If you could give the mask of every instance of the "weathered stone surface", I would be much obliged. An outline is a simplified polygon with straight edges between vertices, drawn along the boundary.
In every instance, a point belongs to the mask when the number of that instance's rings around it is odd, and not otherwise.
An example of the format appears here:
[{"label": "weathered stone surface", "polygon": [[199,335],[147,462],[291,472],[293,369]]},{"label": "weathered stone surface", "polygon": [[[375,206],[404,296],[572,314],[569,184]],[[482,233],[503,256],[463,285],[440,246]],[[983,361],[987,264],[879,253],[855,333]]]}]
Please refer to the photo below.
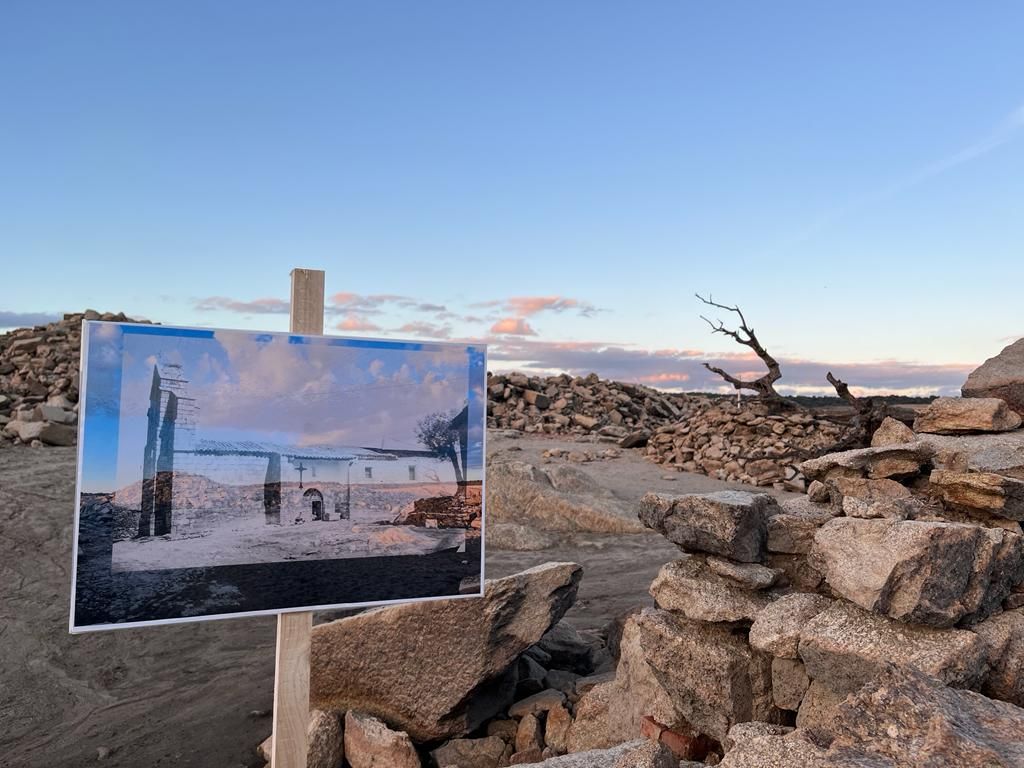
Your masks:
[{"label": "weathered stone surface", "polygon": [[484,738],[470,739],[455,739],[432,751],[431,755],[436,762],[438,768],[497,768],[506,748],[506,742],[497,736],[489,736]]},{"label": "weathered stone surface", "polygon": [[547,759],[537,764],[539,768],[681,768],[679,760],[674,757],[669,749],[664,745],[644,739],[637,739],[605,749],[595,749]]},{"label": "weathered stone surface", "polygon": [[810,683],[805,667],[802,662],[794,659],[776,658],[772,662],[772,692],[775,705],[781,709],[797,711],[804,695]]},{"label": "weathered stone surface", "polygon": [[806,623],[801,633],[799,653],[812,680],[820,681],[839,694],[852,692],[876,675],[890,662],[920,669],[941,679],[948,684],[960,687],[970,687],[979,683],[985,668],[985,645],[974,633],[964,630],[942,629],[904,624],[863,610],[843,601],[837,601]]},{"label": "weathered stone surface", "polygon": [[999,398],[1006,402],[1008,407],[1020,415],[1024,417],[1024,339],[1020,339],[1004,348],[998,355],[987,360],[969,375],[961,390],[964,398]]},{"label": "weathered stone surface", "polygon": [[[671,697],[648,662],[644,650],[641,646],[639,621],[642,611],[627,618],[621,634],[619,661],[606,706],[606,723],[603,735],[615,743],[636,737],[640,733],[643,717],[649,716],[671,728],[677,727],[685,722],[684,715],[678,711]],[[574,730],[581,719],[578,703]]]},{"label": "weathered stone surface", "polygon": [[785,580],[791,589],[803,592],[810,592],[817,591],[824,583],[824,576],[809,559],[805,554],[770,553],[768,564],[772,567],[783,571]]},{"label": "weathered stone surface", "polygon": [[1004,702],[994,701],[974,692],[952,689],[918,671],[904,668],[890,667],[839,706],[837,715],[830,729],[834,737],[828,752],[829,764],[868,766],[1024,766],[1024,710]]},{"label": "weathered stone surface", "polygon": [[812,502],[808,497],[800,497],[793,499],[786,499],[781,505],[782,513],[774,515],[768,519],[768,550],[775,553],[806,554],[811,550],[814,535],[820,526],[838,514],[831,505]]},{"label": "weathered stone surface", "polygon": [[545,719],[545,741],[548,746],[561,755],[568,750],[568,733],[573,721],[572,717],[566,706],[560,705],[548,709]]},{"label": "weathered stone surface", "polygon": [[679,613],[690,619],[709,622],[751,622],[763,608],[776,596],[763,590],[751,590],[713,572],[700,557],[688,556],[663,566],[651,585],[650,592],[659,608]]},{"label": "weathered stone surface", "polygon": [[487,582],[483,598],[414,603],[383,608],[317,626],[313,631],[311,655],[311,701],[322,709],[367,711],[405,730],[420,742],[467,734],[509,704],[513,689],[503,675],[518,655],[535,642],[564,614],[574,601],[582,569],[572,563],[549,563],[500,580]]},{"label": "weathered stone surface", "polygon": [[640,644],[646,660],[677,711],[694,730],[721,741],[734,723],[752,720],[776,721],[782,716],[772,703],[770,657],[751,648],[744,638],[731,632],[724,626],[692,622],[664,611],[645,609],[635,620],[639,630]]},{"label": "weathered stone surface", "polygon": [[753,648],[778,658],[798,659],[800,634],[807,622],[831,605],[832,600],[821,595],[806,593],[795,593],[783,596],[761,611],[750,628],[749,641]]},{"label": "weathered stone surface", "polygon": [[714,573],[727,579],[736,584],[749,589],[760,590],[773,586],[782,574],[780,570],[767,567],[754,563],[741,563],[714,556],[707,556],[706,561],[707,567]]},{"label": "weathered stone surface", "polygon": [[835,592],[863,608],[903,621],[945,626],[982,620],[993,612],[1016,584],[1024,578],[1024,538],[1000,529],[946,522],[869,520],[836,517],[816,533],[812,558],[821,563],[827,581]]},{"label": "weathered stone surface", "polygon": [[976,511],[1018,521],[1024,520],[1024,481],[993,473],[973,472],[958,472],[947,470],[933,470],[930,476],[930,482],[933,489],[946,503]]},{"label": "weathered stone surface", "polygon": [[536,646],[547,654],[550,660],[546,667],[576,671],[582,674],[589,674],[592,670],[596,647],[593,638],[585,638],[569,622],[559,621],[547,632],[542,637]]},{"label": "weathered stone surface", "polygon": [[852,517],[873,518],[906,519],[915,509],[910,490],[896,481],[890,479],[838,478],[829,482],[833,503],[841,508],[844,514]]},{"label": "weathered stone surface", "polygon": [[535,714],[527,713],[521,717],[517,730],[514,743],[516,752],[523,752],[535,749],[539,752],[544,748],[543,728],[542,721]]},{"label": "weathered stone surface", "polygon": [[801,466],[802,471],[807,478],[821,481],[843,477],[898,478],[912,476],[919,473],[922,465],[930,459],[934,451],[923,439],[912,443],[865,448],[833,453],[803,462]]},{"label": "weathered stone surface", "polygon": [[769,728],[755,728],[749,726],[765,726],[769,724],[755,723],[745,723],[733,727],[730,731],[731,747],[720,764],[720,768],[827,768],[832,765],[825,760],[825,751],[816,745],[799,730],[783,734],[774,732]]},{"label": "weathered stone surface", "polygon": [[554,707],[563,705],[566,700],[565,694],[559,690],[548,689],[515,703],[509,708],[508,713],[511,717],[519,718],[529,714],[537,714],[548,711]]},{"label": "weathered stone surface", "polygon": [[[823,503],[830,501],[830,495],[827,486],[819,481],[812,481],[808,486],[806,492],[809,501],[816,503]],[[785,504],[781,505],[785,508]]]},{"label": "weathered stone surface", "polygon": [[307,768],[337,768],[341,765],[345,755],[344,746],[343,718],[341,713],[333,711],[329,712],[313,709],[310,714],[310,720],[307,731],[308,737]]},{"label": "weathered stone surface", "polygon": [[[609,705],[614,696],[620,692],[615,681],[597,685],[581,697],[576,704],[574,720],[568,732],[566,741],[568,752],[583,752],[608,748],[622,741],[609,734]],[[639,722],[633,735],[639,734]]]},{"label": "weathered stone surface", "polygon": [[988,670],[980,689],[986,696],[1012,703],[1018,706],[1024,706],[1024,609],[1014,609],[997,615],[973,627],[972,630],[981,637],[987,648]]},{"label": "weathered stone surface", "polygon": [[912,429],[902,422],[890,417],[885,417],[871,437],[871,447],[881,447],[914,442],[917,438]]},{"label": "weathered stone surface", "polygon": [[694,494],[671,496],[649,493],[644,496],[639,507],[639,518],[644,525],[657,531],[685,551],[707,552],[742,562],[761,562],[766,554],[768,517],[779,510],[776,503],[770,495],[735,491],[724,491],[710,494]]},{"label": "weathered stone surface", "polygon": [[918,433],[949,434],[964,434],[980,432],[1001,432],[1014,430],[1021,426],[1022,420],[1020,415],[1011,410],[1003,400],[996,398],[956,398],[940,397],[933,401],[919,414],[914,423],[914,431]]},{"label": "weathered stone surface", "polygon": [[833,691],[823,680],[812,680],[802,700],[797,714],[796,725],[808,732],[822,733],[827,731],[837,711],[838,706],[846,696]]},{"label": "weathered stone surface", "polygon": [[988,472],[1024,480],[1024,429],[1012,432],[971,435],[921,435],[921,440],[930,446],[934,452],[933,463],[935,468],[956,471]]},{"label": "weathered stone surface", "polygon": [[377,718],[361,713],[350,711],[345,715],[344,738],[344,752],[346,760],[352,768],[420,768],[422,764],[412,742],[406,733],[392,730]]}]

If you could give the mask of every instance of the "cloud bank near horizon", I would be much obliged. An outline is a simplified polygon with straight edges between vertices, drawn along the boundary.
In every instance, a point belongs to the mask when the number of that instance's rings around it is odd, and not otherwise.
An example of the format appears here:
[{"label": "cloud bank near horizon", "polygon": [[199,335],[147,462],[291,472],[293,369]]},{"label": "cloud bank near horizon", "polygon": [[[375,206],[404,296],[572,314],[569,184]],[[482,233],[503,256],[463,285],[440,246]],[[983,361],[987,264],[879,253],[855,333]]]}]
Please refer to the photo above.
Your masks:
[{"label": "cloud bank near horizon", "polygon": [[[411,297],[388,294],[366,295],[339,293],[329,297],[326,307],[327,316],[341,318],[331,328],[346,333],[369,333],[489,344],[489,368],[494,372],[517,370],[539,375],[566,373],[578,376],[593,372],[607,378],[640,383],[666,390],[729,392],[736,391],[703,366],[707,362],[742,378],[755,378],[765,372],[762,362],[742,349],[732,354],[700,349],[651,349],[642,345],[599,341],[571,341],[545,338],[536,323],[543,315],[571,312],[585,318],[603,310],[586,301],[566,296],[518,296],[470,303],[463,306],[417,300]],[[776,386],[785,394],[834,395],[824,376],[830,371],[849,383],[854,394],[955,395],[976,363],[932,364],[917,361],[888,359],[869,362],[845,362],[841,359],[816,360],[779,356],[784,378]],[[267,298],[247,302],[218,297],[196,300],[196,310],[216,309],[243,314],[288,313],[287,301]]]}]

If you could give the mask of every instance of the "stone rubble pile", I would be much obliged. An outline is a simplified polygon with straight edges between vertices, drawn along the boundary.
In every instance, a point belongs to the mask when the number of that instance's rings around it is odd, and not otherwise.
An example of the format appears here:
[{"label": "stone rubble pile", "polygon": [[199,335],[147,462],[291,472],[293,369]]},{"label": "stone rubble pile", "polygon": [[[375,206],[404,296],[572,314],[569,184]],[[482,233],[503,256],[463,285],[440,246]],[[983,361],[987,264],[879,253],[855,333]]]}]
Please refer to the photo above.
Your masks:
[{"label": "stone rubble pile", "polygon": [[820,456],[801,465],[808,493],[779,502],[766,493],[738,491],[672,496],[648,494],[639,502],[638,520],[683,550],[680,558],[665,565],[649,588],[656,606],[632,612],[600,634],[582,635],[559,620],[574,600],[581,569],[573,564],[549,564],[487,585],[484,599],[383,608],[316,628],[313,647],[313,704],[331,716],[313,715],[335,732],[344,714],[345,732],[326,766],[337,768],[339,749],[349,764],[490,768],[532,762],[549,768],[716,765],[737,768],[888,767],[946,765],[1024,766],[1024,529],[1024,438],[1020,409],[996,398],[940,398],[920,414],[914,428],[889,420],[876,431],[870,447]]},{"label": "stone rubble pile", "polygon": [[806,484],[799,465],[804,457],[822,452],[838,442],[844,433],[844,426],[804,411],[774,413],[762,403],[749,399],[739,404],[732,400],[715,400],[694,398],[695,404],[684,421],[658,427],[646,446],[646,455],[654,461],[681,471],[702,473],[723,480],[804,492]]},{"label": "stone rubble pile", "polygon": [[602,379],[592,373],[584,377],[573,377],[566,374],[544,378],[515,373],[489,374],[487,380],[488,402],[488,427],[510,429],[528,433],[587,435],[601,436],[611,441],[622,441],[631,435],[639,445],[658,427],[677,422],[686,416],[691,405],[691,398],[685,394],[661,392],[644,386]]},{"label": "stone rubble pile", "polygon": [[91,309],[83,313],[65,314],[62,320],[45,325],[18,329],[0,336],[0,445],[7,440],[38,447],[43,445],[66,446],[74,445],[77,439],[79,384],[79,363],[82,320],[133,322],[122,313],[99,313]]},{"label": "stone rubble pile", "polygon": [[[659,392],[647,387],[600,379],[594,374],[576,378],[565,375],[542,378],[513,373],[488,377],[488,426],[532,433],[571,435],[579,439],[614,443],[623,448],[643,448],[648,458],[677,470],[706,474],[722,480],[803,491],[806,487],[798,466],[804,457],[825,451],[843,436],[844,426],[806,411],[775,413],[759,401],[747,398],[739,403],[732,399]],[[582,451],[572,459],[585,462]]]}]

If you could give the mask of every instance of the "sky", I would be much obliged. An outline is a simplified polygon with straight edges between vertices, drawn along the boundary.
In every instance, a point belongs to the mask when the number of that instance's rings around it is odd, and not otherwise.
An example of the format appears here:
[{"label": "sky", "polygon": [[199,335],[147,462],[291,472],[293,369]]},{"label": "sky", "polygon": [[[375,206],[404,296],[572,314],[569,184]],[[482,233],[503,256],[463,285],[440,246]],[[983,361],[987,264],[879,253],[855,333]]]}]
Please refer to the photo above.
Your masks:
[{"label": "sky", "polygon": [[[195,405],[192,415],[181,413],[180,423],[194,422],[192,440],[255,441],[291,446],[374,447],[424,450],[417,438],[417,425],[427,414],[454,414],[469,405],[468,462],[474,472],[482,465],[482,435],[484,391],[483,360],[478,349],[457,344],[366,342],[291,335],[92,323],[88,327],[88,349],[85,385],[86,405],[83,444],[83,490],[90,492],[120,488],[140,480],[154,365],[166,376],[178,375],[189,382],[184,393]],[[191,449],[188,430],[176,432],[175,450]]]},{"label": "sky", "polygon": [[782,362],[782,392],[826,393],[829,369],[859,392],[953,393],[970,370],[1024,333],[1020,295],[1024,265],[1024,6],[1017,2],[711,3],[656,2],[458,3],[57,3],[7,2],[0,13],[0,238],[0,327],[17,327],[88,307],[171,324],[286,331],[290,268],[325,269],[329,334],[485,342],[492,370],[589,373],[674,389],[712,389],[721,383],[700,365],[709,361],[737,374],[760,374],[759,363],[700,319],[734,321],[729,312],[709,313],[694,294],[741,307],[763,344]]}]

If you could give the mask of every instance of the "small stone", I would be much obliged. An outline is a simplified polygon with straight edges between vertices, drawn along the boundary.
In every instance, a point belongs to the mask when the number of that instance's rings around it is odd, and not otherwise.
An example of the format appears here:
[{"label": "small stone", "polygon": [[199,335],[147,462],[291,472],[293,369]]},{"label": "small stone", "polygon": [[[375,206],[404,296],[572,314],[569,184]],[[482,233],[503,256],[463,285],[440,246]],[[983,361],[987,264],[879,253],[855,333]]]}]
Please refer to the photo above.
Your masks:
[{"label": "small stone", "polygon": [[804,664],[800,661],[795,659],[775,658],[772,663],[772,688],[774,704],[781,709],[797,711],[810,683]]},{"label": "small stone", "polygon": [[1018,521],[1024,520],[1024,481],[993,473],[977,472],[957,472],[939,469],[931,471],[930,482],[933,488],[946,503],[976,511]]},{"label": "small stone", "polygon": [[812,481],[807,488],[807,495],[811,502],[822,503],[830,501],[830,496],[829,491],[826,485],[819,481]]},{"label": "small stone", "polygon": [[467,738],[453,739],[431,752],[438,768],[497,768],[506,748],[506,742],[494,735],[483,738],[471,739]]},{"label": "small stone", "polygon": [[568,751],[568,735],[573,719],[566,706],[559,705],[549,709],[545,719],[545,743],[560,755]]},{"label": "small stone", "polygon": [[711,622],[750,622],[770,603],[774,596],[765,592],[738,585],[735,581],[717,575],[699,557],[689,556],[683,559],[664,565],[651,585],[650,592],[659,608],[679,613],[693,620]]},{"label": "small stone", "polygon": [[705,561],[709,569],[716,574],[728,579],[745,588],[755,590],[765,589],[774,585],[782,574],[780,570],[771,568],[755,563],[740,563],[714,556],[708,556]]},{"label": "small stone", "polygon": [[515,747],[517,754],[528,750],[535,749],[539,752],[543,749],[544,745],[543,731],[541,722],[535,714],[527,713],[520,720],[515,739]]},{"label": "small stone", "polygon": [[912,429],[902,422],[887,416],[883,420],[871,437],[871,447],[880,447],[910,443],[916,440],[917,436]]},{"label": "small stone", "polygon": [[391,768],[422,768],[420,759],[410,738],[406,733],[392,730],[379,720],[371,716],[350,711],[345,715],[344,736],[344,756],[352,768],[378,768],[385,765]]}]

